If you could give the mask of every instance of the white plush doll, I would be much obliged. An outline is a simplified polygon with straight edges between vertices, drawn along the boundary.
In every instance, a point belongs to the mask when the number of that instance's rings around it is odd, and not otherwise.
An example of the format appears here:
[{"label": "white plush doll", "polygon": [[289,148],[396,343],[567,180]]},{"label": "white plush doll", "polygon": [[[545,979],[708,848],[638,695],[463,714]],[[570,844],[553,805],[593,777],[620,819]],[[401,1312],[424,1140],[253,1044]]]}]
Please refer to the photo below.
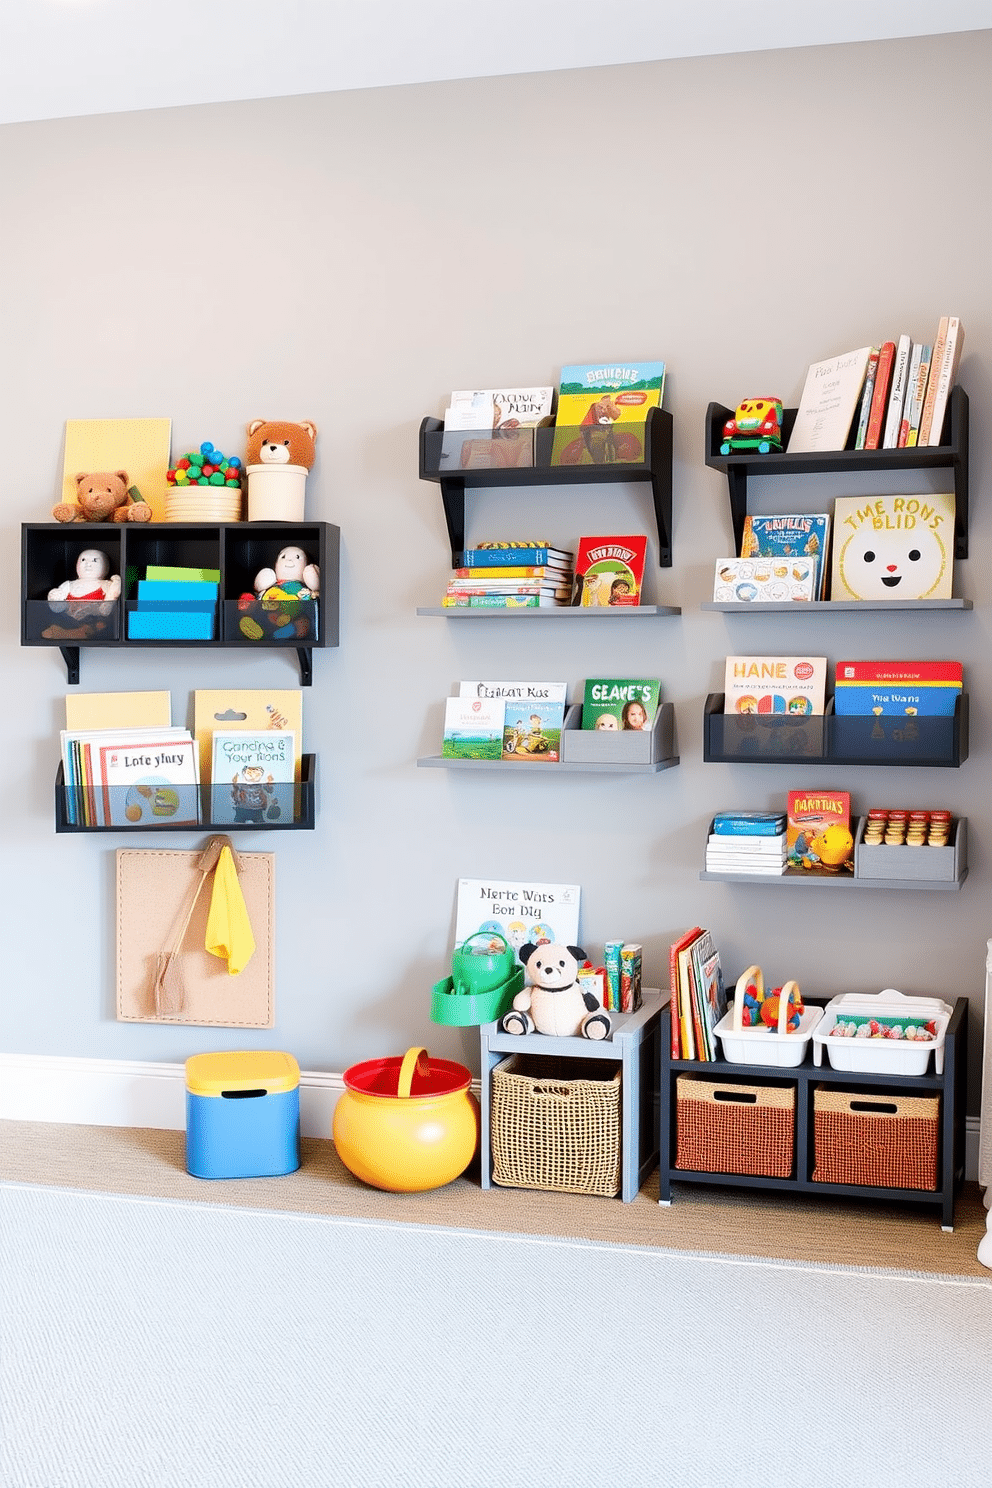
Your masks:
[{"label": "white plush doll", "polygon": [[254,586],[257,596],[264,598],[269,589],[278,589],[280,598],[294,597],[299,599],[314,598],[318,595],[320,586],[319,568],[310,562],[304,550],[296,545],[283,547],[276,558],[274,567],[262,569],[255,577]]},{"label": "white plush doll", "polygon": [[514,997],[511,1009],[501,1020],[501,1030],[519,1036],[534,1032],[560,1037],[581,1036],[596,1040],[606,1039],[611,1029],[611,1018],[591,992],[583,991],[577,979],[578,968],[586,958],[582,948],[544,942],[522,946],[518,954],[533,982]]}]

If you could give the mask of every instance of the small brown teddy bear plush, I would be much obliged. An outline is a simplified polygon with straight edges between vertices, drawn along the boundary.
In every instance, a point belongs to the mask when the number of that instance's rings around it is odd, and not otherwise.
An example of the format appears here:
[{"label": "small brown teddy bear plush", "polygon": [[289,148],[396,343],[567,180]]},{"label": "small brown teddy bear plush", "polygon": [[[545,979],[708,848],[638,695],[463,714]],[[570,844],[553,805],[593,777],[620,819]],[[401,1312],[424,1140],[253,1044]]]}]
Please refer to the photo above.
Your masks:
[{"label": "small brown teddy bear plush", "polygon": [[151,508],[143,499],[132,502],[129,492],[129,477],[126,469],[112,472],[83,473],[76,476],[78,504],[64,502],[54,506],[52,514],[56,521],[66,523],[111,521],[118,523],[129,521],[148,522],[151,518]]},{"label": "small brown teddy bear plush", "polygon": [[246,466],[262,464],[293,465],[310,470],[314,464],[317,426],[311,421],[299,423],[266,421],[257,418],[246,427],[249,438],[245,460]]}]

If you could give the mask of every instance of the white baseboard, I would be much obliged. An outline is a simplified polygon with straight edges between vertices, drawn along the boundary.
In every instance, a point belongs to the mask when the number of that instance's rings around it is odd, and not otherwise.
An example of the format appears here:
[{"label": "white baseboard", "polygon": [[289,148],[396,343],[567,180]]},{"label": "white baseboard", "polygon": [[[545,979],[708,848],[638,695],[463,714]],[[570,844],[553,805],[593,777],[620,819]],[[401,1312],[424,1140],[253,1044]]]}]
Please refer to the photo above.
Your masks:
[{"label": "white baseboard", "polygon": [[[185,1130],[185,1067],[181,1064],[43,1056],[0,1054],[0,1119]],[[302,1071],[300,1082],[301,1131],[304,1136],[330,1138],[334,1106],[344,1087],[341,1073]],[[978,1181],[979,1119],[967,1118],[965,1141],[966,1179]],[[478,1080],[472,1086],[478,1096]]]}]

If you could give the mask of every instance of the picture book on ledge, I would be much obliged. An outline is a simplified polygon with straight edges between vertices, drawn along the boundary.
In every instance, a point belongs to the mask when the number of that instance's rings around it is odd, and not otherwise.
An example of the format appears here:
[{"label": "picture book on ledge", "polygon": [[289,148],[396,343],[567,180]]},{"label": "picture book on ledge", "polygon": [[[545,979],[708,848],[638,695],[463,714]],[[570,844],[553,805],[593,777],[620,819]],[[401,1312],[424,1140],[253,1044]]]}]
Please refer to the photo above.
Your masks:
[{"label": "picture book on ledge", "polygon": [[850,792],[805,789],[788,791],[786,836],[787,872],[825,875],[852,874],[854,869],[854,845],[850,822]]},{"label": "picture book on ledge", "polygon": [[549,942],[579,947],[579,918],[581,887],[576,885],[462,878],[458,880],[456,909],[455,946],[459,947],[473,934],[490,932],[494,934],[493,949],[502,949],[501,935],[518,955],[522,945]]},{"label": "picture book on ledge", "polygon": [[278,820],[292,821],[294,817],[295,736],[292,732],[268,730],[253,731],[217,730],[213,736],[211,803],[211,822],[216,825],[261,825]]},{"label": "picture book on ledge", "polygon": [[587,535],[579,538],[574,567],[574,605],[591,608],[635,606],[640,604],[648,538],[643,534],[623,535]]},{"label": "picture book on ledge", "polygon": [[831,600],[887,601],[950,599],[953,593],[953,571],[955,500],[952,492],[909,495],[835,497]]},{"label": "picture book on ledge", "polygon": [[535,429],[551,420],[554,388],[548,386],[479,390],[454,391],[445,412],[440,469],[520,468],[534,465]]},{"label": "picture book on ledge", "polygon": [[825,657],[783,657],[727,656],[725,666],[725,714],[780,714],[811,715],[824,713],[827,661]]},{"label": "picture book on ledge", "polygon": [[656,717],[660,699],[660,681],[656,679],[587,679],[584,690],[582,714],[582,729],[621,731],[625,730],[650,731]]},{"label": "picture book on ledge", "polygon": [[809,365],[788,448],[789,454],[839,451],[845,449],[860,401],[872,347],[868,346]]},{"label": "picture book on ledge", "polygon": [[645,425],[651,407],[661,407],[666,365],[659,361],[608,364],[576,364],[562,367],[551,464],[556,465],[642,463],[645,458]]},{"label": "picture book on ledge", "polygon": [[831,520],[830,513],[785,513],[776,515],[746,514],[744,521],[740,555],[742,559],[767,558],[779,560],[772,570],[772,579],[788,580],[790,576],[790,559],[806,558],[813,560],[815,566],[812,599],[824,599],[826,567]]}]

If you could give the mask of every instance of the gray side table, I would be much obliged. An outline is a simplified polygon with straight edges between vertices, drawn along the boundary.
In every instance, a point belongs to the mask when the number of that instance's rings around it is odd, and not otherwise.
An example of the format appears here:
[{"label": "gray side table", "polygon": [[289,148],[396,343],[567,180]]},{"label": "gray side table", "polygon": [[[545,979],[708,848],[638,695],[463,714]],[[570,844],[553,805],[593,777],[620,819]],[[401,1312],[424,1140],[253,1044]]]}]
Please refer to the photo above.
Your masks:
[{"label": "gray side table", "polygon": [[491,1071],[501,1060],[516,1053],[604,1061],[621,1064],[621,1201],[631,1202],[658,1161],[658,1109],[660,1070],[660,1012],[669,1001],[669,993],[645,988],[642,1007],[633,1014],[612,1014],[613,1028],[609,1040],[595,1041],[578,1037],[556,1038],[540,1034],[516,1036],[500,1032],[496,1022],[480,1026],[481,1052],[480,1080],[481,1092],[481,1188],[493,1188],[491,1133]]}]

